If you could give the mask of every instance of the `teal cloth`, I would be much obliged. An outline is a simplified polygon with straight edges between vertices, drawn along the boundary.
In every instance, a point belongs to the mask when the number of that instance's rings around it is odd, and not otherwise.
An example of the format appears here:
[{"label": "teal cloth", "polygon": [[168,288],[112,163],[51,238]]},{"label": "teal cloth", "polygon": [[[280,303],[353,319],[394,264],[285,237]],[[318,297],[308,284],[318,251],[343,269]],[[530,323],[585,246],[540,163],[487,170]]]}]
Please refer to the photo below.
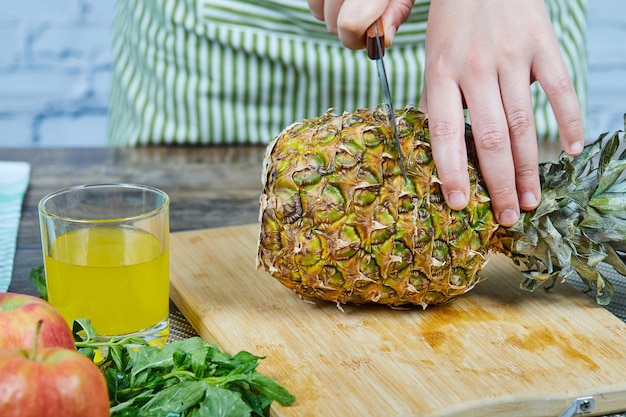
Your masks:
[{"label": "teal cloth", "polygon": [[29,183],[30,173],[30,164],[23,162],[6,162],[0,161],[0,292],[7,292],[11,280],[16,244],[18,230],[24,196]]}]

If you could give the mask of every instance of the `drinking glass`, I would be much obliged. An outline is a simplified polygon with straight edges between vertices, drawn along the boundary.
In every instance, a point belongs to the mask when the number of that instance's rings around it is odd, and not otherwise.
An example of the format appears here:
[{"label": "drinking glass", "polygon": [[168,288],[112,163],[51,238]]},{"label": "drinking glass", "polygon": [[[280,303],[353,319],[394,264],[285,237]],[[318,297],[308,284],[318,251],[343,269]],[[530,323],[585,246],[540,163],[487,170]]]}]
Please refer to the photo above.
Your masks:
[{"label": "drinking glass", "polygon": [[161,346],[167,342],[169,328],[169,196],[161,190],[144,185],[128,184],[93,184],[64,189],[45,196],[39,203],[39,214],[46,280],[49,300],[62,314],[70,326],[75,318],[88,318],[99,335],[106,337],[139,337],[156,346]]}]

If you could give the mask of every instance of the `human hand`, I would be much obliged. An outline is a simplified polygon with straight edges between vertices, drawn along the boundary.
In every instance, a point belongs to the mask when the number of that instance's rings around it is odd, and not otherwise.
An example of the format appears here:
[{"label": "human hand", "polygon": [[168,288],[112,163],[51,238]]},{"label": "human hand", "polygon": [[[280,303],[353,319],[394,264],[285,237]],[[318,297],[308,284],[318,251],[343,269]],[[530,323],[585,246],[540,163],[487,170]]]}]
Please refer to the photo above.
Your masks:
[{"label": "human hand", "polygon": [[388,0],[374,1],[352,0],[307,0],[310,9],[314,17],[325,22],[329,31],[337,35],[344,46],[352,50],[362,49],[365,45],[365,36],[367,28],[381,16],[384,30],[385,46],[390,46],[397,28],[409,17],[414,0]]},{"label": "human hand", "polygon": [[563,148],[570,155],[579,154],[583,146],[583,130],[580,109],[572,82],[562,59],[558,43],[543,0],[517,0],[504,2],[500,0],[466,0],[461,3],[453,0],[433,0],[430,6],[426,38],[426,61],[424,89],[419,108],[429,115],[429,126],[433,155],[447,203],[452,209],[462,209],[467,203],[469,196],[469,182],[467,170],[467,155],[464,139],[464,102],[469,112],[481,171],[492,200],[492,206],[498,222],[504,226],[510,226],[519,219],[519,209],[530,210],[536,208],[541,197],[538,170],[537,140],[529,85],[536,80],[547,94],[557,121]]}]

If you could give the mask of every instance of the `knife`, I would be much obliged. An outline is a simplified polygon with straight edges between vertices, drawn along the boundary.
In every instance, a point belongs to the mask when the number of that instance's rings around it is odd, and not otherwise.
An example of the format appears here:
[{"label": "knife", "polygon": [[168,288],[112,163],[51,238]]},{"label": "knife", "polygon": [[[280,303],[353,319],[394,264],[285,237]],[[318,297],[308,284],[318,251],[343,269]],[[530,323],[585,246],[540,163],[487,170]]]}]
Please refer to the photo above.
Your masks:
[{"label": "knife", "polygon": [[402,173],[405,183],[409,184],[406,172],[406,168],[399,137],[395,115],[391,97],[390,89],[383,58],[384,56],[384,32],[382,24],[382,18],[378,18],[368,29],[366,33],[366,50],[369,58],[376,61],[378,76],[382,87],[384,103],[388,108],[389,121],[392,126],[399,157]]}]

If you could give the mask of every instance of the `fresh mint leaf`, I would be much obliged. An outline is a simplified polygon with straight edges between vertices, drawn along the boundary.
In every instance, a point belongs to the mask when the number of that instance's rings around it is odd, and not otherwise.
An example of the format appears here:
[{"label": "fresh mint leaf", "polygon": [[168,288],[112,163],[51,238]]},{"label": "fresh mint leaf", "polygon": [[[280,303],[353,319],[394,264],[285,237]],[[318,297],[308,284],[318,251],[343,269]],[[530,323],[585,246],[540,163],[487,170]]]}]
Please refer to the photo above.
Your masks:
[{"label": "fresh mint leaf", "polygon": [[206,366],[206,354],[207,344],[200,337],[194,337],[166,344],[161,349],[149,346],[143,349],[138,350],[131,369],[131,376],[135,376],[147,368],[156,368],[161,369],[174,366],[174,354],[177,352],[183,352],[191,357],[191,365],[196,364],[201,366]]},{"label": "fresh mint leaf", "polygon": [[110,415],[117,417],[124,417],[128,416],[136,417],[138,414],[140,406],[137,404],[144,404],[152,398],[154,394],[151,390],[147,390],[140,393],[135,396],[131,399],[127,401],[123,402],[119,402],[115,399],[111,399],[111,402],[116,404],[110,408]]},{"label": "fresh mint leaf", "polygon": [[96,350],[95,350],[91,348],[80,348],[76,350],[79,352],[77,353],[79,353],[93,361],[95,358],[96,354]]},{"label": "fresh mint leaf", "polygon": [[207,388],[207,384],[203,381],[185,381],[174,385],[160,391],[147,402],[140,410],[148,415],[158,415],[162,414],[183,415],[191,408],[199,404],[205,396],[205,392]]},{"label": "fresh mint leaf", "polygon": [[80,318],[74,320],[72,326],[72,331],[75,341],[77,342],[88,341],[86,342],[94,341],[99,337],[96,330],[91,323],[91,320],[87,318]]},{"label": "fresh mint leaf", "polygon": [[251,386],[259,391],[268,397],[273,399],[282,405],[289,405],[295,401],[295,397],[290,392],[280,385],[273,379],[263,374],[256,372],[250,374],[247,380]]},{"label": "fresh mint leaf", "polygon": [[108,351],[108,355],[113,361],[118,369],[124,369],[125,365],[124,355],[123,353],[124,349],[120,346],[111,346]]},{"label": "fresh mint leaf", "polygon": [[39,294],[41,298],[47,301],[48,297],[47,286],[44,273],[44,266],[39,266],[39,267],[31,269],[29,276],[30,281],[32,282],[36,290]]},{"label": "fresh mint leaf", "polygon": [[196,417],[249,417],[252,411],[251,407],[244,402],[239,394],[222,388],[208,386],[205,392],[205,397],[199,405]]}]

